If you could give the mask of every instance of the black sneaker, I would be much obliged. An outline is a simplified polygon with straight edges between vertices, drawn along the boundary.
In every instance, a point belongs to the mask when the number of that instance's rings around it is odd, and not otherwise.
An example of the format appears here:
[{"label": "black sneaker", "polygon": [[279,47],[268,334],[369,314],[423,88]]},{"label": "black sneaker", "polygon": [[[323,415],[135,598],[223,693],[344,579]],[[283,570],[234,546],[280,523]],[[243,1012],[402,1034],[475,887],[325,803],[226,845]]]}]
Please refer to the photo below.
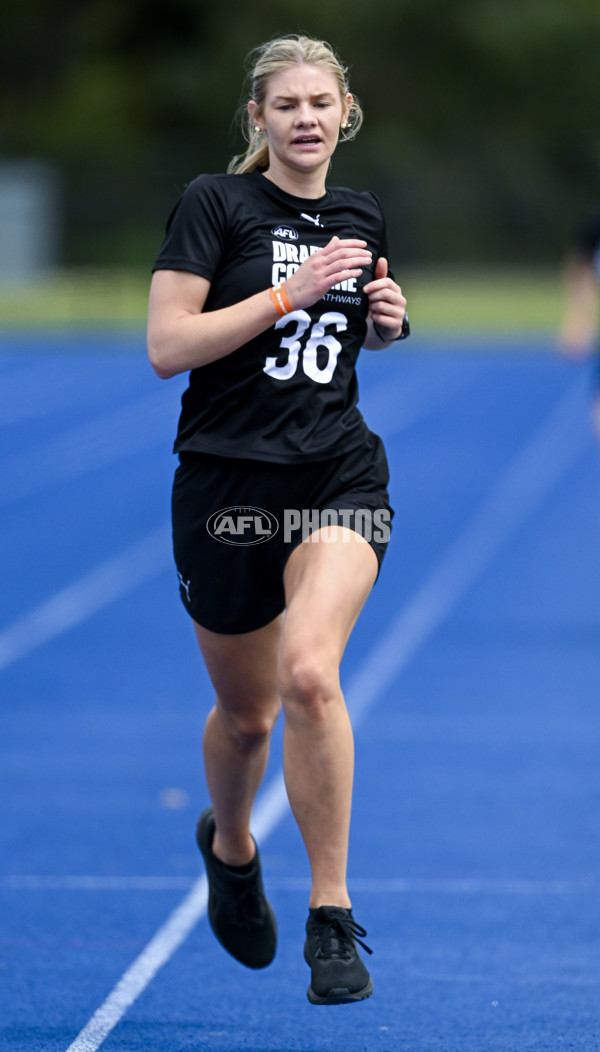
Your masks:
[{"label": "black sneaker", "polygon": [[213,854],[212,845],[215,829],[215,822],[212,808],[208,808],[202,814],[197,824],[196,839],[205,861],[209,887],[208,906],[209,921],[216,937],[221,944],[234,958],[250,968],[258,969],[268,966],[275,956],[277,940],[277,928],[274,913],[264,894],[258,849],[246,872],[238,872],[228,867]]},{"label": "black sneaker", "polygon": [[356,941],[371,955],[371,950],[356,936],[366,936],[366,931],[354,922],[351,909],[333,906],[323,906],[310,910],[306,928],[307,934],[304,951],[305,960],[311,968],[311,982],[306,993],[311,1004],[338,1004],[359,1001],[367,998],[373,993],[373,984],[369,974],[357,951]]}]

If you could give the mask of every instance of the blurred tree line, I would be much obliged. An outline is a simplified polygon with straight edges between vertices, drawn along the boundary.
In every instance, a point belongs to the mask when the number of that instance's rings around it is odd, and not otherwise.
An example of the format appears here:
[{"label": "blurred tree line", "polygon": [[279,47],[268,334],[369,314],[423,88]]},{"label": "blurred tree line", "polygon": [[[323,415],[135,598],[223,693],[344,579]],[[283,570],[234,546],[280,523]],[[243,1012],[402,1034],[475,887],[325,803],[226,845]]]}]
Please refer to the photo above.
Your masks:
[{"label": "blurred tree line", "polygon": [[234,115],[240,103],[246,56],[252,47],[280,33],[303,32],[328,39],[350,67],[350,84],[365,108],[366,122],[356,142],[342,146],[335,157],[331,181],[376,190],[383,199],[389,223],[393,258],[398,263],[557,263],[581,214],[600,198],[599,0],[378,0],[374,3],[333,0],[258,0],[250,5],[235,0],[21,0],[0,8],[0,158],[46,157],[62,171],[64,210],[64,263],[150,263],[157,251],[167,214],[183,185],[200,171],[221,171],[243,144]]}]

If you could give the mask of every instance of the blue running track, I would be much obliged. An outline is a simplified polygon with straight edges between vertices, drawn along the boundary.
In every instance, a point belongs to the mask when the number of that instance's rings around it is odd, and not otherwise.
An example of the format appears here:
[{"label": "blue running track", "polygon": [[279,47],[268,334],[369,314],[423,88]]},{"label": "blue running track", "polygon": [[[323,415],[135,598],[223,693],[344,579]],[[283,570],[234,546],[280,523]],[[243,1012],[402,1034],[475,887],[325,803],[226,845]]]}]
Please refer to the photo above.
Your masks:
[{"label": "blue running track", "polygon": [[0,527],[2,566],[0,599],[1,805],[0,1048],[16,1052],[516,1052],[600,1049],[600,457],[589,420],[589,382],[583,370],[560,361],[541,343],[410,339],[410,349],[360,357],[361,406],[369,424],[385,438],[392,473],[393,537],[382,573],[350,642],[343,666],[344,686],[356,729],[357,765],[350,870],[355,916],[368,930],[375,995],[365,1003],[318,1009],[305,1000],[308,972],[302,956],[309,875],[305,854],[282,789],[280,727],[253,823],[263,854],[266,886],[278,916],[281,944],[274,964],[263,972],[249,972],[228,957],[213,939],[205,915],[205,885],[193,835],[196,816],[206,803],[200,756],[202,726],[212,695],[177,590],[169,540],[171,446],[184,378],[162,383],[151,373],[139,334],[70,334],[46,338],[3,335],[0,359]]}]

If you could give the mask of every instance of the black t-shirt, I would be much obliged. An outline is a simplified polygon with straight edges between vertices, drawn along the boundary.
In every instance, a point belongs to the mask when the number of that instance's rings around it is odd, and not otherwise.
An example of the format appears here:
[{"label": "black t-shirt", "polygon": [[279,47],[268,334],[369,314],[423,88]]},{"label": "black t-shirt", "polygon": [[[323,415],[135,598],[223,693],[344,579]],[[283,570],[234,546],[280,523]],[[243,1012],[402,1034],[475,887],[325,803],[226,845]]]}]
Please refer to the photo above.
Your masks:
[{"label": "black t-shirt", "polygon": [[211,284],[204,311],[227,307],[290,277],[304,259],[325,246],[333,236],[364,239],[373,255],[373,263],[360,276],[337,285],[312,307],[286,315],[265,332],[225,357],[192,370],[183,398],[175,451],[194,451],[279,462],[318,461],[360,445],[369,434],[357,405],[358,393],[355,365],[365,335],[368,303],[361,287],[372,279],[376,258],[387,253],[385,222],[376,195],[339,188],[328,189],[322,198],[309,200],[289,195],[256,170],[242,175],[201,175],[190,183],[169,217],[166,236],[153,269],[185,270],[207,278]]},{"label": "black t-shirt", "polygon": [[594,266],[598,280],[600,281],[600,213],[596,213],[595,215],[589,216],[581,226],[577,232],[575,240],[575,248],[578,254]]}]

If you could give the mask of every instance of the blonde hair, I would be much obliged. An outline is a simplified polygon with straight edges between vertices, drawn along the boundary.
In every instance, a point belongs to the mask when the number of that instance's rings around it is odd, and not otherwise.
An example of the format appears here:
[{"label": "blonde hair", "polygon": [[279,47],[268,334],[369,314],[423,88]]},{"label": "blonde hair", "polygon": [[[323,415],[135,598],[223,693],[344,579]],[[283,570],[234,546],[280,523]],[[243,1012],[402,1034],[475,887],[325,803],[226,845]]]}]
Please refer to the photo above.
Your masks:
[{"label": "blonde hair", "polygon": [[[269,78],[275,74],[301,64],[320,66],[333,75],[338,85],[341,100],[344,105],[349,91],[347,71],[329,44],[306,36],[292,34],[269,41],[251,52],[249,58],[253,63],[249,78],[249,97],[255,101],[260,111],[265,102]],[[229,174],[242,174],[258,167],[268,167],[269,161],[268,143],[264,132],[256,130],[254,121],[249,116],[245,101],[242,113],[242,131],[248,146],[245,152],[232,158],[227,170]],[[348,125],[341,134],[344,140],[354,139],[363,121],[363,114],[359,101],[354,97],[348,117]]]}]

